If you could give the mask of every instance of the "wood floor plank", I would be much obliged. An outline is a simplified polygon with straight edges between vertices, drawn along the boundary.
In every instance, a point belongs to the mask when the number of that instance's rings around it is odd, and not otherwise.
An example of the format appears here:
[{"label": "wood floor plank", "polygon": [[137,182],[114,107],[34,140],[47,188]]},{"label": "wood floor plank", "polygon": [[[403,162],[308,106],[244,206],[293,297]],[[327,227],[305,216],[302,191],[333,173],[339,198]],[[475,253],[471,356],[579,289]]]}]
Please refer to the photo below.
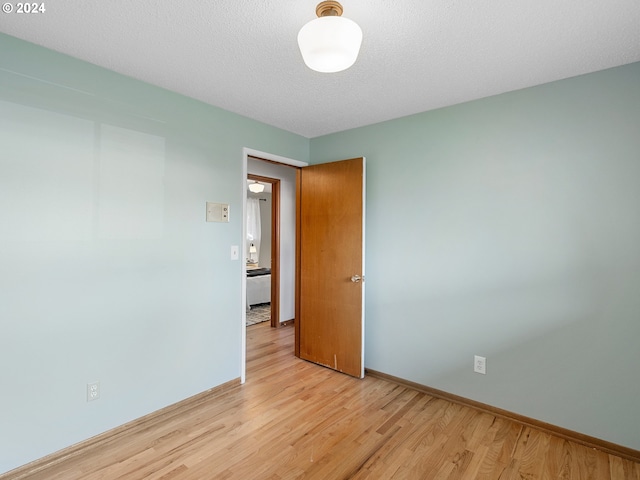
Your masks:
[{"label": "wood floor plank", "polygon": [[467,406],[452,403],[386,380],[370,377],[359,380],[293,357],[293,327],[271,329],[267,323],[247,327],[247,382],[196,400],[130,432],[104,441],[40,471],[23,475],[0,475],[0,480],[109,480],[113,479],[144,480],[258,479],[263,480],[304,479],[337,479],[522,480],[640,480],[640,464],[574,443]]}]

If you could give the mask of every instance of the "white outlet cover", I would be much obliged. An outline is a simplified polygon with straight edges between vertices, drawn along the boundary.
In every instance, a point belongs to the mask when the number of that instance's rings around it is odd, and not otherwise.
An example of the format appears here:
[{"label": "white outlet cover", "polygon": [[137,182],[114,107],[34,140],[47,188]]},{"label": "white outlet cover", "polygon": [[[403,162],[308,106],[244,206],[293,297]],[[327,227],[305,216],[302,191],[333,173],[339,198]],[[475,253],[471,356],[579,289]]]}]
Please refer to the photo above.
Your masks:
[{"label": "white outlet cover", "polygon": [[87,402],[96,400],[100,398],[100,386],[99,382],[95,382],[87,384]]},{"label": "white outlet cover", "polygon": [[474,358],[474,372],[481,374],[486,374],[486,357],[475,355]]}]

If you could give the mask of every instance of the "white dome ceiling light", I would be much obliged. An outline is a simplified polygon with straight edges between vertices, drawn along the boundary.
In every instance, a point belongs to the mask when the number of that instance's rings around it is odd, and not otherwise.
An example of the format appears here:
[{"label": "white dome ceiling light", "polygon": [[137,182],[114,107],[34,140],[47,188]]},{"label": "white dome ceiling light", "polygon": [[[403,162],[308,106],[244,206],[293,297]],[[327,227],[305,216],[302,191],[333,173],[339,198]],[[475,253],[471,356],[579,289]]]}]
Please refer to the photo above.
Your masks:
[{"label": "white dome ceiling light", "polygon": [[253,182],[248,184],[248,189],[253,193],[262,193],[266,186],[256,181]]},{"label": "white dome ceiling light", "polygon": [[312,70],[324,73],[333,73],[345,70],[353,65],[357,59],[363,36],[361,28],[352,20],[342,17],[343,8],[339,2],[333,1],[323,1],[317,5],[316,10],[317,18],[304,25],[298,34],[298,44],[305,63]]}]

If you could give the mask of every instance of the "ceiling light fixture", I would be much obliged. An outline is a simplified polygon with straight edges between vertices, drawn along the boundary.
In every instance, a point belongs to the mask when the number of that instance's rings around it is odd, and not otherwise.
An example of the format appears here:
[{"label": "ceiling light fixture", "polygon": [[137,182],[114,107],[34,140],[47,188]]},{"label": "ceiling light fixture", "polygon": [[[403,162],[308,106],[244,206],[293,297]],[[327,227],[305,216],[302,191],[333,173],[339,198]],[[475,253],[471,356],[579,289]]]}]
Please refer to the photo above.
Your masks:
[{"label": "ceiling light fixture", "polygon": [[264,191],[265,187],[264,185],[257,182],[258,181],[253,181],[255,182],[249,184],[248,187],[249,190],[254,193],[261,193]]},{"label": "ceiling light fixture", "polygon": [[298,44],[305,63],[310,69],[324,73],[332,73],[344,70],[352,66],[357,59],[363,36],[362,31],[358,25],[352,20],[342,17],[343,8],[338,1],[323,1],[317,5],[316,10],[317,18],[304,25],[298,34]]}]

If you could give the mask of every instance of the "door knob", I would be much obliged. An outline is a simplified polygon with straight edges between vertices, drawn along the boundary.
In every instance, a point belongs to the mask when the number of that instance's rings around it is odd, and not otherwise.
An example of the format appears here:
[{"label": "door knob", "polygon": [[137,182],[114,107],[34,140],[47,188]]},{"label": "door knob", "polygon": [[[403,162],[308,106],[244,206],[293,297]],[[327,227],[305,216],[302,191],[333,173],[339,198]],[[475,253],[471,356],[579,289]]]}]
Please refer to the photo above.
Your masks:
[{"label": "door knob", "polygon": [[353,275],[351,278],[351,280],[352,282],[357,283],[361,281],[362,279],[362,277],[358,275]]}]

